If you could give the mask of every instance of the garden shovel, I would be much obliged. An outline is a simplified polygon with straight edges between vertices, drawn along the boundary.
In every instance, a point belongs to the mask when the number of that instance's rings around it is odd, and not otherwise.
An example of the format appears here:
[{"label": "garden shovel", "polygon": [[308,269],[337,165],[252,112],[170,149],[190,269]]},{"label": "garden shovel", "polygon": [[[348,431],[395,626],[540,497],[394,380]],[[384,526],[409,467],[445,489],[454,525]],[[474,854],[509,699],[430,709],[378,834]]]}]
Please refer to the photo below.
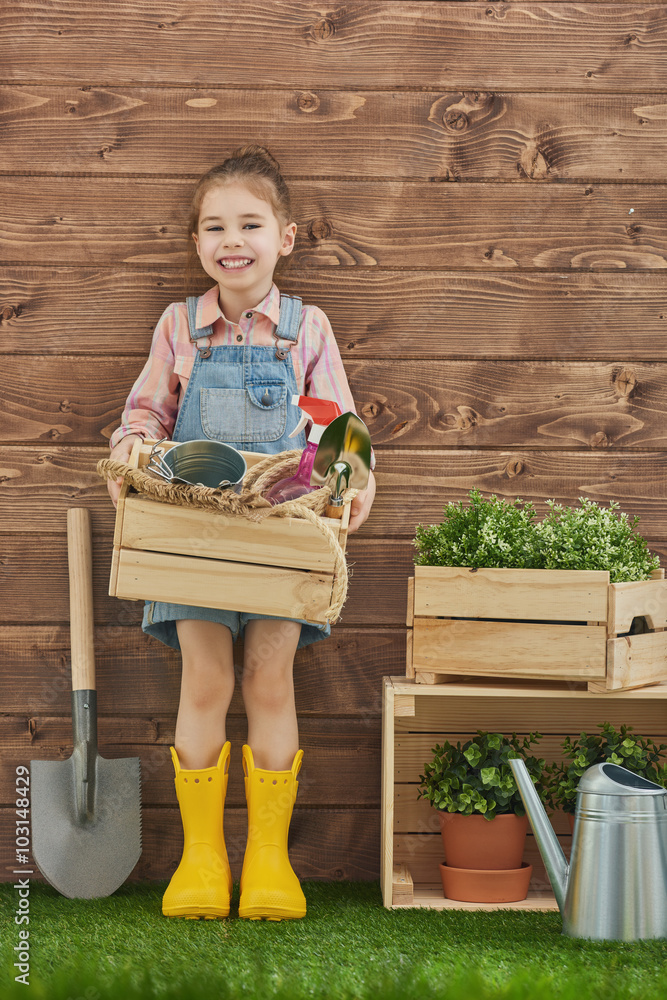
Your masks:
[{"label": "garden shovel", "polygon": [[140,763],[138,758],[111,760],[100,757],[97,748],[97,725],[93,622],[91,532],[88,509],[72,508],[67,513],[71,640],[73,753],[67,761],[31,761],[31,813],[33,858],[45,878],[63,895],[72,898],[92,898],[109,896],[126,880],[141,855]]},{"label": "garden shovel", "polygon": [[342,490],[348,486],[363,491],[368,484],[371,461],[371,444],[370,435],[364,422],[352,412],[346,412],[330,422],[322,433],[314,459],[310,481],[312,486],[321,486],[330,480],[332,487],[332,496],[326,509],[326,516],[340,518],[343,511]]}]

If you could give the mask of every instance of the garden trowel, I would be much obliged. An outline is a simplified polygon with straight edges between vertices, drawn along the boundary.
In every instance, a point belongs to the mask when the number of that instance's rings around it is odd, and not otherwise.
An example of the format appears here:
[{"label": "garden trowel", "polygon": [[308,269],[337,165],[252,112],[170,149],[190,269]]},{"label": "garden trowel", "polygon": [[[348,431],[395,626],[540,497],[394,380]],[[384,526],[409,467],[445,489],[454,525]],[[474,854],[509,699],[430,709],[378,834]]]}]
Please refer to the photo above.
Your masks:
[{"label": "garden trowel", "polygon": [[138,758],[111,760],[100,757],[97,748],[97,724],[93,621],[91,531],[88,509],[72,508],[67,514],[70,603],[73,753],[66,761],[31,761],[31,799],[32,855],[42,874],[62,895],[72,898],[92,898],[108,896],[125,881],[138,861],[141,851],[140,763]]},{"label": "garden trowel", "polygon": [[329,483],[332,490],[332,496],[326,511],[327,516],[341,517],[343,506],[342,492],[347,487],[362,490],[368,485],[371,457],[371,446],[370,435],[364,422],[352,412],[347,412],[331,421],[323,432],[314,459],[310,485],[319,486]]}]

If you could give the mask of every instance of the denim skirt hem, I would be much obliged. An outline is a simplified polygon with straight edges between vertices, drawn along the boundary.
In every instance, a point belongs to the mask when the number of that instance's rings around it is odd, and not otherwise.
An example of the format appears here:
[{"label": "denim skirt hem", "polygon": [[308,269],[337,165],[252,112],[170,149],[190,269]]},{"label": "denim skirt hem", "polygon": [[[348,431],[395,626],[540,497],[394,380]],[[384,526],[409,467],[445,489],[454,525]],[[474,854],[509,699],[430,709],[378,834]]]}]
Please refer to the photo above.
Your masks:
[{"label": "denim skirt hem", "polygon": [[162,602],[145,602],[142,626],[144,632],[158,639],[173,649],[180,650],[176,626],[176,620],[191,619],[217,622],[230,628],[234,641],[244,634],[247,623],[254,619],[264,619],[294,621],[302,625],[297,650],[330,636],[331,625],[315,625],[304,620],[220,609],[200,607]]}]

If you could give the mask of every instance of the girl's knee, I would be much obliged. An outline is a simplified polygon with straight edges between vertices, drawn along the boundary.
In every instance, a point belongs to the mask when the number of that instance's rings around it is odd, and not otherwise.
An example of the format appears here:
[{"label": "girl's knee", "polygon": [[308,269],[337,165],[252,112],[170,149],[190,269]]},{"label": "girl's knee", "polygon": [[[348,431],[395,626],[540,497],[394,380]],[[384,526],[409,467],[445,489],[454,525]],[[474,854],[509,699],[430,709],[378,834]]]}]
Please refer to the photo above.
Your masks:
[{"label": "girl's knee", "polygon": [[188,667],[184,662],[181,687],[181,699],[186,699],[191,708],[204,713],[226,711],[233,695],[234,687],[234,675],[220,672],[218,664],[200,663]]},{"label": "girl's knee", "polygon": [[242,689],[245,705],[258,706],[271,710],[278,710],[292,703],[294,696],[292,665],[280,665],[263,663],[259,660],[249,662],[245,660],[242,678]]},{"label": "girl's knee", "polygon": [[179,622],[179,637],[181,641],[182,671],[181,692],[191,707],[203,712],[225,710],[231,700],[235,683],[231,634],[225,626],[216,626],[215,631],[206,628],[198,629],[192,626],[213,624],[194,622]]}]

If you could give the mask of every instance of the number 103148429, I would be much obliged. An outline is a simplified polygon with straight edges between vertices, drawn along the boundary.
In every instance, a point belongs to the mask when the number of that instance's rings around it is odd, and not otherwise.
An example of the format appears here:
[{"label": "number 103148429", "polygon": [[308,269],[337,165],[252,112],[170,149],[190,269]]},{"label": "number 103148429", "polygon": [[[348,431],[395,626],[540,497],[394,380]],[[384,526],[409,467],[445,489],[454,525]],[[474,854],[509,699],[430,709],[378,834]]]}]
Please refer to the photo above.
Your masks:
[{"label": "number 103148429", "polygon": [[28,852],[30,844],[30,828],[28,823],[30,802],[29,795],[30,780],[28,767],[20,764],[16,769],[16,798],[15,802],[16,808],[16,860],[18,864],[27,864],[29,859]]}]

